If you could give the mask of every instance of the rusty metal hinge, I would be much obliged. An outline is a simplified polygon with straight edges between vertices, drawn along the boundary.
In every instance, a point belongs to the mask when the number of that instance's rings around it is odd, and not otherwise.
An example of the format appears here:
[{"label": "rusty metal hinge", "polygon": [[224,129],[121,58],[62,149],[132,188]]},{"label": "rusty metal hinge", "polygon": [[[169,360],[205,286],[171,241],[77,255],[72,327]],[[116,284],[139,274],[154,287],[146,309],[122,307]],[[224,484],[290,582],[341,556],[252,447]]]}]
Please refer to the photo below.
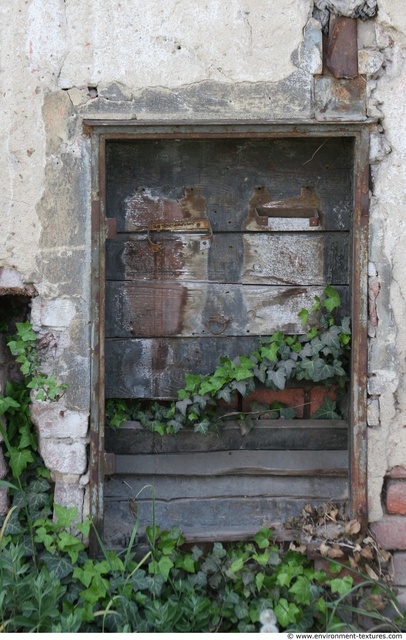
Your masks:
[{"label": "rusty metal hinge", "polygon": [[104,454],[104,474],[107,475],[114,475],[116,471],[116,457],[114,453],[106,452]]}]

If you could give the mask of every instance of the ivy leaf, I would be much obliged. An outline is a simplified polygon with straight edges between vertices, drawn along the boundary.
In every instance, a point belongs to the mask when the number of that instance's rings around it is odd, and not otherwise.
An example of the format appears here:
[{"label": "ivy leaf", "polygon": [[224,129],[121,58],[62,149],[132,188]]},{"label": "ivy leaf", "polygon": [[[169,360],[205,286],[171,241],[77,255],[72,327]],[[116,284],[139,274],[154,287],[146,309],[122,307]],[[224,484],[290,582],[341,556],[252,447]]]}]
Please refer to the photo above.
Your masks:
[{"label": "ivy leaf", "polygon": [[13,473],[13,477],[19,477],[22,473],[27,467],[29,463],[34,461],[34,456],[31,450],[25,449],[20,450],[15,447],[11,447],[8,453],[10,459],[9,463]]},{"label": "ivy leaf", "polygon": [[334,325],[329,328],[329,330],[321,334],[320,339],[322,343],[333,349],[339,350],[341,345],[339,336],[340,334],[340,327]]},{"label": "ivy leaf", "polygon": [[271,530],[267,527],[264,527],[254,535],[254,539],[260,549],[264,549],[268,547],[270,544],[270,539],[272,534]]},{"label": "ivy leaf", "polygon": [[329,284],[324,290],[326,297],[325,301],[323,302],[323,306],[330,312],[335,308],[341,306],[341,300],[339,295],[337,291]]},{"label": "ivy leaf", "polygon": [[279,624],[283,627],[287,627],[289,623],[293,623],[296,621],[296,617],[300,612],[298,608],[294,603],[290,603],[284,598],[280,598],[274,609],[274,612],[278,620]]},{"label": "ivy leaf", "polygon": [[231,383],[231,387],[235,390],[238,391],[241,395],[245,395],[247,390],[247,383],[242,380],[235,380]]},{"label": "ivy leaf", "polygon": [[187,409],[188,406],[192,404],[192,399],[191,401],[188,397],[178,401],[176,403],[176,407],[180,412],[182,415],[186,417]]},{"label": "ivy leaf", "polygon": [[186,391],[190,391],[192,392],[196,391],[202,379],[202,375],[194,375],[187,373],[185,375],[185,382],[186,380],[185,389]]},{"label": "ivy leaf", "polygon": [[318,358],[314,360],[314,371],[312,379],[316,382],[322,381],[332,377],[335,375],[335,370],[334,366],[327,364],[322,358]]},{"label": "ivy leaf", "polygon": [[291,408],[284,408],[280,410],[280,414],[282,419],[292,420],[293,419],[296,417],[295,409]]},{"label": "ivy leaf", "polygon": [[280,369],[275,371],[270,369],[268,369],[267,373],[268,377],[268,381],[269,379],[278,389],[283,390],[285,389],[286,381],[286,376],[282,370]]},{"label": "ivy leaf", "polygon": [[40,559],[47,567],[49,572],[53,574],[60,580],[66,577],[72,573],[74,569],[71,561],[65,558],[58,555],[54,555],[48,552],[49,551],[44,551],[41,555]]},{"label": "ivy leaf", "polygon": [[175,434],[179,432],[183,427],[184,425],[179,421],[175,419],[168,421],[168,427],[170,427],[173,429],[173,433]]},{"label": "ivy leaf", "polygon": [[220,399],[222,399],[227,403],[231,403],[232,399],[232,392],[231,388],[227,385],[221,389],[217,392],[216,397]]},{"label": "ivy leaf", "polygon": [[261,362],[260,366],[256,366],[254,369],[254,375],[261,381],[259,382],[265,383],[266,377],[266,371],[267,369],[265,364]]},{"label": "ivy leaf", "polygon": [[270,347],[262,346],[261,347],[260,352],[261,358],[266,359],[272,362],[275,362],[277,358],[277,353],[279,349],[279,345],[275,342],[273,343],[272,343]]},{"label": "ivy leaf", "polygon": [[195,425],[194,426],[194,432],[201,433],[205,436],[207,436],[209,430],[210,422],[206,417],[204,420],[203,420],[199,423]]},{"label": "ivy leaf", "polygon": [[341,416],[335,411],[336,407],[336,402],[331,400],[326,396],[325,396],[322,404],[317,410],[313,412],[312,417],[313,419],[334,420],[341,419]]},{"label": "ivy leaf", "polygon": [[301,322],[303,327],[307,324],[309,315],[309,311],[303,308],[298,314],[299,318],[301,318]]}]

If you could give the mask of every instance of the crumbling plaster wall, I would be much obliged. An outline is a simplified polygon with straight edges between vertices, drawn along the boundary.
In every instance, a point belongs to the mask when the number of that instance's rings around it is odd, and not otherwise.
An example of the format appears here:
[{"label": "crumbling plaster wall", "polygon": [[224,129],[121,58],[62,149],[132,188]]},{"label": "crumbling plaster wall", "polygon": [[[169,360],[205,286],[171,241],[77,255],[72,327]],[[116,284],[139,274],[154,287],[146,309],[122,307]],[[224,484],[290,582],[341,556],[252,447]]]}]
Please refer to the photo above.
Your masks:
[{"label": "crumbling plaster wall", "polygon": [[[41,436],[41,451],[56,480],[57,499],[66,504],[83,505],[87,466],[86,447],[89,404],[90,214],[90,142],[82,129],[82,118],[171,119],[221,119],[252,118],[310,120],[314,117],[313,76],[321,73],[321,25],[312,17],[314,0],[279,0],[277,6],[270,0],[208,0],[203,3],[170,0],[145,2],[61,0],[0,0],[2,27],[1,59],[2,123],[0,215],[0,265],[6,278],[18,271],[24,283],[34,285],[38,294],[32,305],[32,321],[39,332],[53,335],[46,366],[71,386],[58,405],[35,404],[33,415]],[[359,24],[360,72],[367,74],[368,116],[381,118],[383,128],[372,136],[371,154],[372,168],[370,275],[371,291],[369,413],[369,520],[383,522],[382,491],[387,473],[395,467],[406,467],[406,405],[405,348],[406,244],[404,238],[405,172],[406,6],[403,0],[379,0],[378,16]],[[318,8],[337,6],[351,16],[359,3],[354,0],[317,0]]]}]

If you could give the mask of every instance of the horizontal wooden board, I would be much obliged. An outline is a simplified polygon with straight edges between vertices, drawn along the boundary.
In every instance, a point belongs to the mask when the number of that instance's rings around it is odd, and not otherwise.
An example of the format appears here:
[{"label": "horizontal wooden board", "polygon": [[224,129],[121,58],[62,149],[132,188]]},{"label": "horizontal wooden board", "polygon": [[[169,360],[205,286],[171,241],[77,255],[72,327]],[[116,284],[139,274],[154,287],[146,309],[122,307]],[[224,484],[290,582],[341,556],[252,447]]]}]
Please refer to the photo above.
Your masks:
[{"label": "horizontal wooden board", "polygon": [[[299,516],[309,500],[301,498],[297,499],[286,497],[275,498],[271,497],[251,497],[241,498],[175,499],[171,501],[156,500],[154,504],[155,523],[163,529],[167,529],[174,525],[178,525],[187,541],[241,539],[247,536],[252,536],[264,526],[271,528],[276,527],[290,518]],[[109,547],[126,547],[135,524],[135,519],[130,510],[128,501],[106,500],[104,514],[104,542]],[[138,506],[139,512],[138,535],[142,537],[146,527],[153,523],[153,510],[152,503],[148,501],[141,501]],[[325,501],[321,499],[312,503],[319,504]]]},{"label": "horizontal wooden board", "polygon": [[205,478],[204,483],[200,477],[143,475],[125,475],[113,477],[105,483],[105,499],[110,500],[120,500],[131,499],[141,491],[138,498],[139,502],[151,499],[151,489],[143,489],[143,487],[153,486],[156,500],[164,500],[169,501],[184,498],[208,498],[261,496],[274,497],[288,497],[299,498],[304,497],[309,500],[317,500],[336,501],[348,498],[348,479],[331,477],[274,477],[270,478],[266,476],[228,476],[212,478]]},{"label": "horizontal wooden board", "polygon": [[[280,202],[293,200],[299,196],[302,188],[313,189],[319,200],[322,229],[349,229],[353,205],[352,175],[353,171],[352,140],[335,138],[289,139],[220,139],[108,141],[106,146],[107,178],[107,216],[117,218],[119,232],[139,230],[148,223],[207,215],[214,230],[231,231],[241,230],[249,214],[256,188],[263,185],[271,200]],[[191,207],[185,201],[185,189],[199,189],[199,197]]]},{"label": "horizontal wooden board", "polygon": [[210,477],[230,475],[299,476],[319,476],[348,477],[348,453],[344,451],[273,451],[231,450],[227,451],[203,452],[184,454],[169,454],[117,455],[115,459],[115,468],[117,474],[127,474],[167,476],[189,476]]},{"label": "horizontal wooden board", "polygon": [[105,382],[106,398],[139,398],[178,399],[177,391],[185,386],[185,373],[201,374],[206,375],[215,371],[221,356],[227,356],[231,359],[248,354],[259,347],[260,342],[257,337],[233,337],[214,336],[201,338],[111,339],[106,340],[106,375]]},{"label": "horizontal wooden board", "polygon": [[257,420],[254,427],[244,437],[237,423],[233,422],[225,422],[219,434],[211,432],[206,436],[194,433],[191,429],[183,429],[175,435],[167,436],[161,436],[146,429],[136,422],[127,422],[121,427],[114,430],[106,428],[105,437],[105,451],[121,454],[184,453],[203,451],[246,450],[285,450],[345,450],[348,445],[348,425],[347,421],[303,420]]},{"label": "horizontal wooden board", "polygon": [[285,285],[344,285],[349,283],[348,251],[349,237],[348,232],[326,233],[293,233],[289,234],[269,233],[215,234],[210,248],[201,250],[199,237],[188,234],[177,234],[159,233],[163,249],[159,252],[151,252],[146,234],[119,234],[116,239],[106,241],[106,280],[158,280],[204,281],[208,282]]},{"label": "horizontal wooden board", "polygon": [[[143,337],[201,337],[209,335],[234,336],[250,335],[255,336],[265,336],[277,331],[294,334],[303,332],[301,319],[298,315],[302,308],[310,309],[314,301],[314,295],[323,296],[323,288],[313,287],[279,287],[229,284],[164,282],[106,282],[106,338]],[[343,301],[348,299],[348,290],[342,287],[336,287]]]}]

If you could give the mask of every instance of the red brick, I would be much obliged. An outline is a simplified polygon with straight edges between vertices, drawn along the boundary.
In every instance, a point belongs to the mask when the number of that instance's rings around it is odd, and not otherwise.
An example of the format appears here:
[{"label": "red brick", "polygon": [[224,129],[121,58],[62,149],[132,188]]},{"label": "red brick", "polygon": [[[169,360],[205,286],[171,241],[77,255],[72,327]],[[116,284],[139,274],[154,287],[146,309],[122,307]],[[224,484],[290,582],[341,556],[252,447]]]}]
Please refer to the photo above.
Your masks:
[{"label": "red brick", "polygon": [[380,521],[375,522],[370,525],[371,532],[376,536],[378,542],[384,549],[391,550],[406,550],[406,517],[391,515],[387,515]]},{"label": "red brick", "polygon": [[387,513],[397,515],[406,515],[406,480],[389,480],[387,484],[386,501],[386,509]]},{"label": "red brick", "polygon": [[405,468],[401,466],[395,466],[387,473],[387,477],[394,478],[406,478],[406,468]]},{"label": "red brick", "polygon": [[323,403],[325,397],[332,401],[335,401],[337,396],[335,390],[333,389],[328,390],[325,386],[318,386],[320,387],[315,387],[311,389],[310,394],[310,415],[312,415]]},{"label": "red brick", "polygon": [[250,411],[250,403],[255,400],[261,404],[268,405],[275,401],[278,401],[286,404],[290,408],[295,408],[296,413],[296,417],[300,418],[303,417],[304,391],[300,388],[289,388],[282,391],[280,390],[274,390],[265,388],[263,389],[258,389],[251,393],[248,397],[243,399],[243,411]]}]

